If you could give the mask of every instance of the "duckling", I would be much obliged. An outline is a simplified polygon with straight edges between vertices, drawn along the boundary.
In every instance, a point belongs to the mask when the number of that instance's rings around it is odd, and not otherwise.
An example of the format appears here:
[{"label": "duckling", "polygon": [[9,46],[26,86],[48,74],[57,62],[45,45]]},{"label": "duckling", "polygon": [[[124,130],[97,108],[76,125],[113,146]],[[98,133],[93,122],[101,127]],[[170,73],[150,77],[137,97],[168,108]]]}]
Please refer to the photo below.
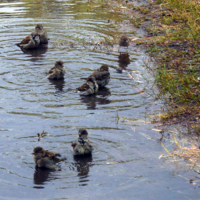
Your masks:
[{"label": "duckling", "polygon": [[62,160],[56,157],[59,156],[59,157],[62,156],[58,153],[51,152],[47,150],[45,150],[41,147],[37,147],[35,148],[34,149],[32,154],[34,155],[35,166],[36,165],[38,167],[43,168],[52,169],[56,168],[58,164],[58,163]]},{"label": "duckling", "polygon": [[90,76],[94,76],[99,87],[100,88],[104,87],[109,83],[110,79],[110,74],[108,65],[102,65],[100,68],[93,72],[94,73]]},{"label": "duckling", "polygon": [[118,52],[121,46],[126,47],[127,47],[128,50],[129,42],[129,37],[126,35],[122,35],[119,40],[119,47]]},{"label": "duckling", "polygon": [[19,43],[15,44],[18,46],[23,49],[33,49],[37,48],[40,44],[40,38],[38,33],[34,32],[32,33],[31,33],[30,37],[28,36],[23,40]]},{"label": "duckling", "polygon": [[91,76],[87,78],[86,83],[85,83],[80,87],[76,89],[77,93],[79,93],[81,95],[90,95],[96,93],[98,90],[98,85],[94,77],[95,76]]},{"label": "duckling", "polygon": [[[49,41],[47,34],[47,33],[44,29],[43,25],[41,24],[37,24],[35,27],[35,32],[33,33],[37,33],[39,37],[40,42],[37,46],[34,46],[34,48],[38,47],[39,45],[40,44],[48,44],[48,39]],[[15,44],[18,45],[16,46],[23,47],[22,45],[24,44],[28,44],[31,39],[32,36],[31,35],[33,34],[29,35],[19,43]],[[34,49],[32,48],[26,47],[23,49]]]},{"label": "duckling", "polygon": [[35,27],[35,32],[39,34],[40,36],[40,43],[43,44],[48,44],[48,39],[49,41],[47,33],[44,28],[42,24],[37,24]]},{"label": "duckling", "polygon": [[65,70],[63,67],[64,67],[63,64],[63,62],[61,61],[57,61],[54,66],[55,67],[52,67],[48,73],[47,78],[50,79],[58,79],[56,80],[64,78]]},{"label": "duckling", "polygon": [[89,140],[88,139],[88,132],[84,129],[79,129],[79,132],[78,137],[71,145],[73,148],[73,155],[76,156],[91,154],[93,149],[93,147]]}]

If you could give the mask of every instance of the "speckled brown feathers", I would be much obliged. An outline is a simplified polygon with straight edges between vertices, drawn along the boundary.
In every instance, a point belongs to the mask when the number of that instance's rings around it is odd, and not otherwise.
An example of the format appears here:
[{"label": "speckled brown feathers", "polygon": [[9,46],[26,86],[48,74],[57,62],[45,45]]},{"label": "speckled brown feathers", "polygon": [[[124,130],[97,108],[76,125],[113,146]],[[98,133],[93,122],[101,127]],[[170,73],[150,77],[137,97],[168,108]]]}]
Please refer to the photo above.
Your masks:
[{"label": "speckled brown feathers", "polygon": [[63,63],[62,61],[57,61],[54,66],[54,67],[51,68],[47,74],[48,74],[47,77],[49,79],[60,79],[64,78],[65,72],[64,68]]},{"label": "speckled brown feathers", "polygon": [[85,91],[89,89],[89,85],[86,83],[83,84],[83,85],[76,89],[80,91]]},{"label": "speckled brown feathers", "polygon": [[31,35],[28,36],[19,43],[15,44],[18,46],[23,49],[33,49],[38,48],[38,47],[40,44],[40,37],[38,33],[34,32],[32,32]]},{"label": "speckled brown feathers", "polygon": [[[47,33],[44,29],[42,24],[37,24],[35,27],[35,31],[30,35],[26,36],[26,38],[25,38],[21,41],[22,42],[15,44],[21,48],[26,49],[30,49],[39,48],[41,44],[48,44],[48,38]],[[32,35],[33,33],[39,37],[36,37]]]},{"label": "speckled brown feathers", "polygon": [[93,82],[91,78],[92,77],[88,77],[86,81],[86,83],[85,83],[81,86],[78,88],[76,89],[80,91],[85,91],[89,89],[90,88],[88,84],[89,81]]},{"label": "speckled brown feathers", "polygon": [[40,36],[41,45],[42,44],[48,44],[48,37],[47,33],[44,28],[42,24],[38,24],[35,26],[35,30]]},{"label": "speckled brown feathers", "polygon": [[35,148],[34,148],[33,152],[35,164],[38,167],[52,169],[56,168],[57,164],[61,161],[64,159],[60,159],[56,157],[61,156],[59,153],[55,153],[47,150],[45,150],[41,147],[37,147]]},{"label": "speckled brown feathers", "polygon": [[21,42],[16,44],[18,47],[19,45],[20,44],[28,44],[30,41],[31,35],[28,35],[28,36],[21,41]]},{"label": "speckled brown feathers", "polygon": [[110,80],[110,74],[108,65],[102,65],[99,69],[95,70],[92,74],[97,82],[99,88],[105,87],[109,82]]},{"label": "speckled brown feathers", "polygon": [[96,93],[98,90],[98,85],[94,77],[92,76],[91,76],[87,78],[86,83],[83,84],[83,85],[76,89],[77,93],[79,93],[81,95],[90,95]]},{"label": "speckled brown feathers", "polygon": [[79,129],[78,138],[73,142],[71,146],[73,147],[73,152],[74,156],[81,156],[91,154],[93,150],[93,147],[91,143],[88,139],[88,134],[87,130],[83,129]]},{"label": "speckled brown feathers", "polygon": [[122,35],[119,40],[119,46],[121,46],[128,47],[129,45],[129,37],[125,35]]}]

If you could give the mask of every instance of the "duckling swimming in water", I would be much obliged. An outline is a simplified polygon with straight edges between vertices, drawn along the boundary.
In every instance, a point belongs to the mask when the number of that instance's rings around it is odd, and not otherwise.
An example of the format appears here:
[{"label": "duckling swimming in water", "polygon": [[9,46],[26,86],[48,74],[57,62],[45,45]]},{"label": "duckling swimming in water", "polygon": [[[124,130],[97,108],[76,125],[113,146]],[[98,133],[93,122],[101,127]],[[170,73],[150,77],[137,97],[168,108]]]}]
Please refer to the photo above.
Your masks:
[{"label": "duckling swimming in water", "polygon": [[80,87],[76,89],[77,93],[79,93],[81,95],[90,95],[96,93],[98,90],[98,85],[94,77],[95,76],[91,76],[87,78],[86,83],[85,83]]},{"label": "duckling swimming in water", "polygon": [[[15,44],[21,48],[28,49],[32,49],[37,48],[40,46],[38,45],[44,44],[48,44],[48,39],[49,41],[47,34],[47,33],[44,29],[44,28],[42,24],[37,24],[35,27],[35,31],[31,34],[29,35],[25,38],[19,43]],[[37,35],[39,38],[39,40],[36,36],[36,39],[33,34]],[[36,45],[35,42],[36,41],[37,41]],[[35,40],[34,42],[34,38]]]},{"label": "duckling swimming in water", "polygon": [[37,147],[35,148],[34,148],[33,152],[35,164],[37,167],[51,169],[55,169],[60,161],[62,161],[62,159],[57,158],[58,155],[58,157],[62,156],[58,153],[51,152],[47,150],[45,150],[41,147]]},{"label": "duckling swimming in water", "polygon": [[101,67],[93,72],[91,76],[95,76],[94,77],[99,87],[100,88],[104,87],[109,83],[110,79],[110,74],[108,65],[102,65]]},{"label": "duckling swimming in water", "polygon": [[79,129],[79,134],[77,139],[73,142],[71,146],[73,147],[73,155],[76,156],[91,154],[93,149],[93,147],[89,140],[88,139],[88,132],[84,129]]},{"label": "duckling swimming in water", "polygon": [[37,24],[35,27],[35,32],[39,34],[40,38],[40,43],[43,44],[48,44],[48,39],[49,41],[47,34],[47,33],[42,24]]},{"label": "duckling swimming in water", "polygon": [[57,61],[54,66],[54,67],[51,68],[48,73],[47,78],[50,79],[58,79],[56,80],[64,78],[65,70],[63,67],[64,67],[63,64],[63,62],[61,61]]},{"label": "duckling swimming in water", "polygon": [[122,35],[119,40],[119,47],[118,52],[121,46],[126,47],[127,47],[127,50],[129,45],[130,40],[128,36],[126,35]]},{"label": "duckling swimming in water", "polygon": [[32,33],[31,33],[30,37],[28,36],[23,40],[19,43],[15,44],[18,46],[23,49],[29,50],[27,49],[33,49],[37,48],[40,44],[40,37],[38,33],[34,32]]}]

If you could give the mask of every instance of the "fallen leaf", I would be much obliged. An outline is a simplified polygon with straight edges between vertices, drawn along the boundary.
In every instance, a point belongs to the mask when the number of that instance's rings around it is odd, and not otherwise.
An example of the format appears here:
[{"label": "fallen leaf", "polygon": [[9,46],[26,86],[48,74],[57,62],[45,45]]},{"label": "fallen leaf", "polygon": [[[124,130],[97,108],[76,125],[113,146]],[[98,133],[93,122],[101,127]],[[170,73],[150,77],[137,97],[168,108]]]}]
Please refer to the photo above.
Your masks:
[{"label": "fallen leaf", "polygon": [[128,74],[131,79],[135,79],[134,78],[132,75],[128,73]]},{"label": "fallen leaf", "polygon": [[134,38],[132,39],[130,40],[132,41],[139,40],[139,38]]},{"label": "fallen leaf", "polygon": [[143,94],[144,90],[137,89],[137,91],[138,93]]},{"label": "fallen leaf", "polygon": [[160,132],[161,131],[163,130],[159,129],[152,129],[152,130]]},{"label": "fallen leaf", "polygon": [[163,157],[164,155],[165,154],[161,154],[159,157],[159,159]]},{"label": "fallen leaf", "polygon": [[117,164],[119,162],[108,162],[105,164],[109,165],[113,164]]}]

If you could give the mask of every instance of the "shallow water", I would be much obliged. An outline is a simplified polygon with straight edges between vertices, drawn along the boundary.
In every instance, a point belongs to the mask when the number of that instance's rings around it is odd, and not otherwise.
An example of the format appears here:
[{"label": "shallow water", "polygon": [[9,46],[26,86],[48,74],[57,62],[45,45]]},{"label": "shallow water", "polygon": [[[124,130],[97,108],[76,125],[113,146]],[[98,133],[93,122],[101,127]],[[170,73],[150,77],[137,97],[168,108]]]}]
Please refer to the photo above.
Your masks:
[{"label": "shallow water", "polygon": [[[108,12],[107,5],[98,3],[88,3],[88,1],[62,0],[35,1],[21,0],[19,1],[1,1],[0,6],[0,87],[1,91],[0,112],[1,122],[0,133],[0,199],[129,199],[199,199],[199,190],[182,177],[192,178],[196,174],[183,169],[176,168],[158,157],[162,154],[166,154],[158,139],[161,137],[160,133],[152,130],[153,126],[150,122],[148,114],[155,114],[159,112],[164,102],[154,100],[152,94],[152,88],[153,78],[147,71],[143,62],[147,57],[144,52],[132,44],[128,50],[130,62],[124,64],[120,61],[117,43],[114,47],[103,42],[111,40],[122,33],[117,30],[130,31],[125,17],[120,13]],[[82,80],[103,64],[110,65],[111,80],[107,87],[94,95],[86,97],[80,97],[74,90],[85,82]],[[14,44],[20,41],[33,30],[36,23],[42,23],[48,33],[50,40],[48,48],[37,51],[31,51],[23,52]],[[34,162],[31,154],[35,146],[41,146],[49,150],[60,152],[67,160],[61,163],[57,170],[49,170],[35,169]],[[71,142],[76,139],[78,130],[82,127],[88,130],[90,139],[95,147],[92,157],[81,159],[74,158],[72,154]],[[45,78],[46,72],[52,67],[57,60],[63,60],[66,72],[65,79],[60,81],[50,81]],[[39,141],[36,136],[44,130],[50,133]],[[127,70],[121,74],[116,73],[116,67],[122,66]],[[123,54],[127,49],[120,48]],[[128,35],[136,38],[134,34]],[[139,31],[138,37],[143,31]]]}]

